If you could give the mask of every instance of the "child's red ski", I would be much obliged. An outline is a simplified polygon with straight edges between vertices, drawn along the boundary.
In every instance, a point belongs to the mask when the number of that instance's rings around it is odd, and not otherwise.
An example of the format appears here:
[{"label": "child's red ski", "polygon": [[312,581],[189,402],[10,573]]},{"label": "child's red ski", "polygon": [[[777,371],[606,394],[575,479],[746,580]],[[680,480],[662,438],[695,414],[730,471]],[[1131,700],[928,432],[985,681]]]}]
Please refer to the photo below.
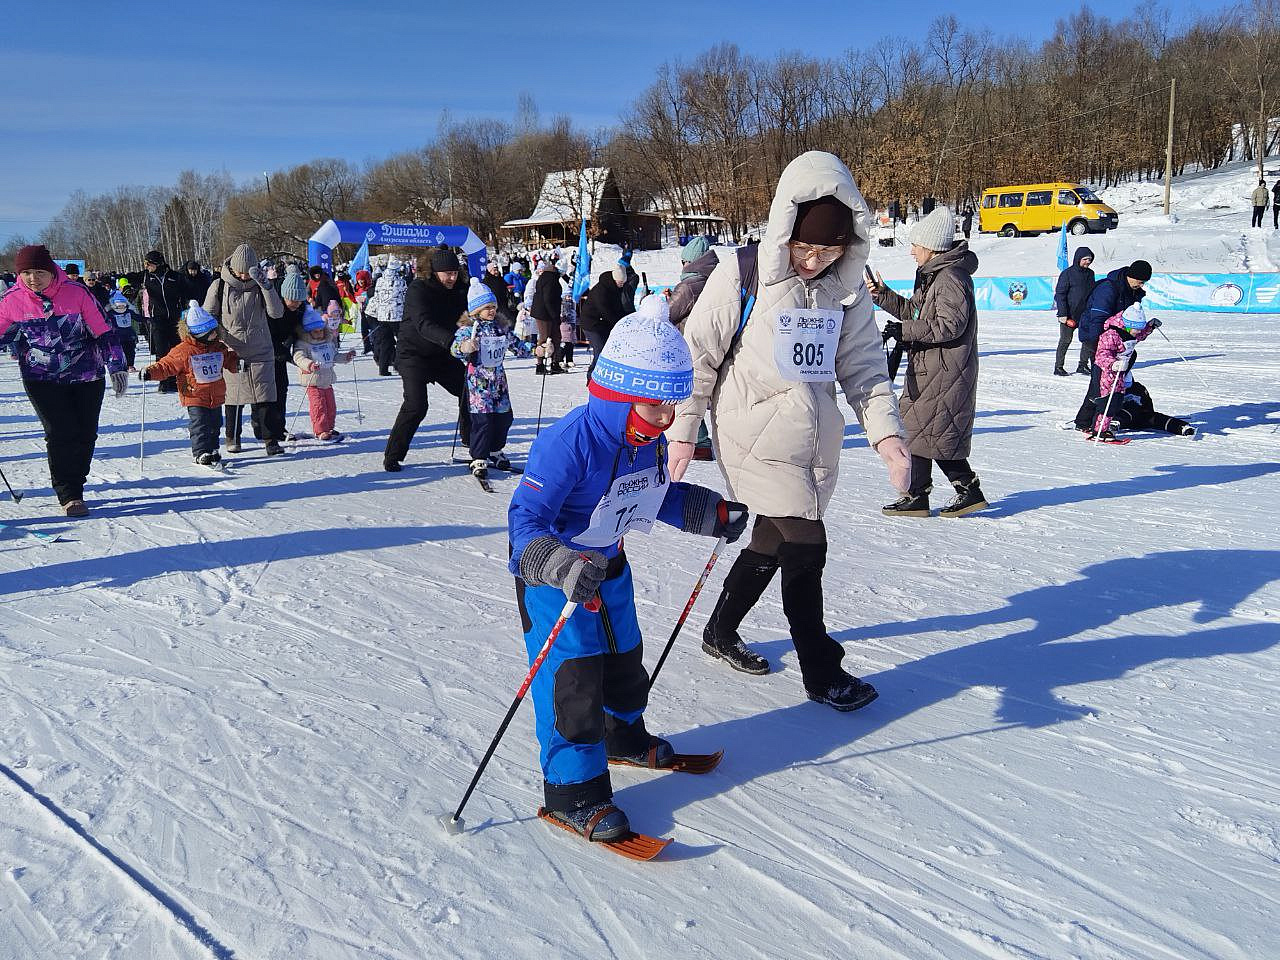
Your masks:
[{"label": "child's red ski", "polygon": [[1115,437],[1107,438],[1096,436],[1086,436],[1085,438],[1088,442],[1092,442],[1110,445],[1122,445],[1129,444],[1133,438],[1123,437]]},{"label": "child's red ski", "polygon": [[[601,847],[626,858],[637,861],[649,861],[655,858],[673,841],[669,838],[657,838],[642,834],[631,832],[624,836],[611,841],[587,841],[593,846]],[[539,818],[576,836],[580,836],[573,827],[553,817],[543,808],[538,808]]]},{"label": "child's red ski", "polygon": [[634,767],[645,769],[651,769],[661,772],[680,772],[694,774],[705,774],[710,772],[718,766],[723,756],[723,750],[710,754],[686,754],[678,753],[674,755],[672,763],[659,767],[652,762],[652,753],[649,763],[645,764],[636,763],[628,760],[609,758],[609,765]]}]

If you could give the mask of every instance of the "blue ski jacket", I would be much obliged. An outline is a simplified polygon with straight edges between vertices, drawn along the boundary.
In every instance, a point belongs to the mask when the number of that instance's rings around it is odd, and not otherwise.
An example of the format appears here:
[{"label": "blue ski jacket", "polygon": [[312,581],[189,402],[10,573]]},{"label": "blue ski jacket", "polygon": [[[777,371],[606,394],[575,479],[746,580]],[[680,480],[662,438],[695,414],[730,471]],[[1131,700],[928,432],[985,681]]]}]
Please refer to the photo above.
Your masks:
[{"label": "blue ski jacket", "polygon": [[[590,396],[586,405],[575,408],[540,435],[531,448],[526,469],[513,496],[508,513],[509,533],[512,550],[509,568],[513,575],[520,576],[520,560],[527,544],[538,537],[553,536],[573,550],[596,550],[609,558],[620,552],[617,544],[605,549],[577,545],[572,538],[586,531],[594,509],[617,477],[650,470],[660,464],[660,476],[665,476],[666,438],[641,447],[630,446],[624,436],[631,404]],[[686,496],[693,486],[682,481],[671,483],[657,519],[682,529]]]}]

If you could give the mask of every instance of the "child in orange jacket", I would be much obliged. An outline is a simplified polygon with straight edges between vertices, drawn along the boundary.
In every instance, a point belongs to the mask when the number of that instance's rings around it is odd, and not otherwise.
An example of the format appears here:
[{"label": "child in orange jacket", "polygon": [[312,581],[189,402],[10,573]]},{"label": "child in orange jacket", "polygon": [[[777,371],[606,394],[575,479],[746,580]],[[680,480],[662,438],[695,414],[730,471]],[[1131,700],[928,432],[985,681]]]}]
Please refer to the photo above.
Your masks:
[{"label": "child in orange jacket", "polygon": [[176,378],[180,402],[187,409],[193,456],[197,464],[213,467],[220,467],[219,441],[222,425],[222,409],[227,391],[222,370],[239,371],[239,359],[234,351],[219,339],[219,322],[193,299],[178,326],[180,342],[162,358],[138,371],[142,381]]}]

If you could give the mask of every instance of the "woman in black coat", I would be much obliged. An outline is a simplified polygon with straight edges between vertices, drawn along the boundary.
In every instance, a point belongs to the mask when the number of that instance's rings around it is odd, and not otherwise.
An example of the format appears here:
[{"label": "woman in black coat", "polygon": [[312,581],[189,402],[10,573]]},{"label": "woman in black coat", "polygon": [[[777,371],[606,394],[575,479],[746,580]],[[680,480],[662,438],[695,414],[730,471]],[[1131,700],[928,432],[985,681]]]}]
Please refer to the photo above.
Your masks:
[{"label": "woman in black coat", "polygon": [[565,372],[561,363],[560,315],[562,292],[560,274],[554,265],[548,264],[537,278],[530,312],[537,323],[539,331],[539,342],[545,345],[549,340],[551,347],[550,356],[543,356],[539,358],[536,370],[539,374],[551,373],[556,374]]}]

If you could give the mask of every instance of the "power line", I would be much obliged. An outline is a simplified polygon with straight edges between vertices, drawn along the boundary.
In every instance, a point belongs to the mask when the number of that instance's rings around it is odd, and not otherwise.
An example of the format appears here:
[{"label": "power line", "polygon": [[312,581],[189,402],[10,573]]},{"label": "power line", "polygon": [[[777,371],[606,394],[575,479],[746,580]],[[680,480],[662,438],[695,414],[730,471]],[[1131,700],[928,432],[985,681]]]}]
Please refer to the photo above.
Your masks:
[{"label": "power line", "polygon": [[1013,136],[1039,131],[1048,126],[1078,119],[1097,113],[1111,110],[1118,106],[1152,96],[1157,93],[1163,94],[1167,88],[1163,87],[1143,92],[1127,98],[1112,101],[1105,105],[1072,115],[1057,118],[1032,126],[1006,132],[986,139],[973,141],[940,151],[942,156]]}]

